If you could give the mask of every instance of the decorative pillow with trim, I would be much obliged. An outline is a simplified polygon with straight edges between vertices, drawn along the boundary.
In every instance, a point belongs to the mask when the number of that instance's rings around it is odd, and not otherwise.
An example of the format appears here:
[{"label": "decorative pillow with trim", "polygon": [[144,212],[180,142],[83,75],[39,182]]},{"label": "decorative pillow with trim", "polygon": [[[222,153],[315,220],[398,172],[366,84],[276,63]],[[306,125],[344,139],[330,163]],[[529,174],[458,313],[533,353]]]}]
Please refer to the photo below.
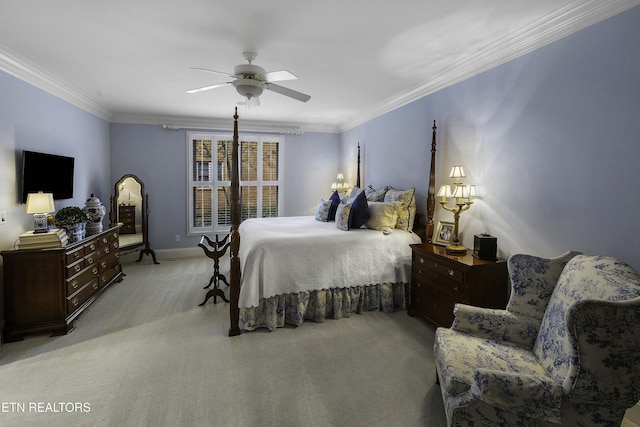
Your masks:
[{"label": "decorative pillow with trim", "polygon": [[396,190],[391,187],[389,187],[384,199],[385,202],[399,202],[398,211],[398,216],[395,228],[401,229],[407,231],[412,231],[416,208],[414,193],[415,195],[415,187],[407,190]]},{"label": "decorative pillow with trim", "polygon": [[362,189],[356,186],[354,186],[348,196],[348,198],[353,198],[357,197],[360,193],[364,191],[364,189]]},{"label": "decorative pillow with trim", "polygon": [[350,228],[350,216],[352,205],[351,203],[341,203],[338,207],[336,212],[335,219],[336,227],[347,232]]},{"label": "decorative pillow with trim", "polygon": [[395,228],[397,218],[398,202],[369,202],[368,204],[370,212],[370,218],[365,223],[367,228],[378,230],[382,230],[385,228]]},{"label": "decorative pillow with trim", "polygon": [[337,208],[341,201],[339,193],[335,190],[332,195],[331,195],[329,199],[332,203],[328,213],[328,221],[332,221],[336,219],[335,218]]},{"label": "decorative pillow with trim", "polygon": [[322,198],[319,203],[316,211],[315,218],[316,220],[324,222],[328,222],[329,220],[329,216],[332,205],[332,200],[326,201]]},{"label": "decorative pillow with trim", "polygon": [[380,190],[376,190],[370,185],[364,189],[366,196],[367,200],[371,202],[383,202],[384,200],[385,195],[388,189],[388,187],[386,187]]}]

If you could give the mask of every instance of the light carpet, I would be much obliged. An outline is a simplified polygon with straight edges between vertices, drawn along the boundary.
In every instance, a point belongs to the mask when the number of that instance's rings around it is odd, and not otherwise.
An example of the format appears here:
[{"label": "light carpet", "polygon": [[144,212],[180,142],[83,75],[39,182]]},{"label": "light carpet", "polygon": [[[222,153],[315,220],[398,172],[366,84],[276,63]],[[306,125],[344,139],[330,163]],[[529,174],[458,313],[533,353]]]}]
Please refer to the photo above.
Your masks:
[{"label": "light carpet", "polygon": [[[369,312],[346,319],[321,323],[306,322],[299,327],[285,327],[272,332],[260,330],[228,338],[228,304],[211,302],[200,308],[212,269],[211,259],[203,257],[162,261],[159,266],[147,261],[123,264],[126,279],[111,286],[75,323],[76,329],[64,337],[30,336],[21,342],[4,344],[0,349],[0,426],[233,426],[444,426],[445,417],[433,361],[433,327],[403,311],[391,314]],[[228,259],[221,262],[221,272],[228,272]]]}]

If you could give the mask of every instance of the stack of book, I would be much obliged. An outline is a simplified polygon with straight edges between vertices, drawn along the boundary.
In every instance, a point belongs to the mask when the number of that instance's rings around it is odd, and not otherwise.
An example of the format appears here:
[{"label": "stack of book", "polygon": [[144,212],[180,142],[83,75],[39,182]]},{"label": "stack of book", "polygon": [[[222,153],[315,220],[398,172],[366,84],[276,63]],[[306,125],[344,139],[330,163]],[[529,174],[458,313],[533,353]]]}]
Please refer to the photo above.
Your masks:
[{"label": "stack of book", "polygon": [[19,249],[33,249],[54,248],[67,246],[68,238],[65,229],[61,228],[53,229],[45,233],[35,233],[32,231],[26,232],[20,235],[17,247]]}]

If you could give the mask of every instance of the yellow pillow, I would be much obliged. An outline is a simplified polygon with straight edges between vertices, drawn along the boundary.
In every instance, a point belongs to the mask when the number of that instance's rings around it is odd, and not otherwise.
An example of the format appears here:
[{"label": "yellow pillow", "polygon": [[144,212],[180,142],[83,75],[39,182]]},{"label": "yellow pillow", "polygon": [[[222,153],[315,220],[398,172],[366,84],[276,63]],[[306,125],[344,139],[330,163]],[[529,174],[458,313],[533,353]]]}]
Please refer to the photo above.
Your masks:
[{"label": "yellow pillow", "polygon": [[366,228],[381,230],[388,227],[392,229],[395,228],[398,214],[398,203],[394,202],[370,202],[368,203],[370,214],[370,218],[365,223]]}]

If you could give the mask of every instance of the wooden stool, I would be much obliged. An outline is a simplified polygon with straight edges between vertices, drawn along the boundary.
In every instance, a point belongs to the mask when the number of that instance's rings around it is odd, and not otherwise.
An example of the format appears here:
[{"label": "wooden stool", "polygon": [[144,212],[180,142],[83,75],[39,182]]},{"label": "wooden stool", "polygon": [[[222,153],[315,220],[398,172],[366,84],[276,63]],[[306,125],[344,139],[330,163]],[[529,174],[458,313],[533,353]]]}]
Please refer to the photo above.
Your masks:
[{"label": "wooden stool", "polygon": [[214,304],[217,303],[217,298],[218,296],[224,301],[228,303],[230,301],[225,296],[223,291],[219,289],[219,281],[222,280],[228,287],[229,285],[225,276],[219,272],[219,259],[224,256],[230,245],[229,233],[222,240],[218,240],[218,236],[216,234],[216,240],[212,241],[208,236],[203,235],[198,246],[202,248],[206,256],[214,260],[214,271],[211,277],[208,285],[203,288],[205,289],[209,288],[213,283],[213,287],[208,291],[203,302],[198,306],[203,306],[212,296],[214,300]]}]

